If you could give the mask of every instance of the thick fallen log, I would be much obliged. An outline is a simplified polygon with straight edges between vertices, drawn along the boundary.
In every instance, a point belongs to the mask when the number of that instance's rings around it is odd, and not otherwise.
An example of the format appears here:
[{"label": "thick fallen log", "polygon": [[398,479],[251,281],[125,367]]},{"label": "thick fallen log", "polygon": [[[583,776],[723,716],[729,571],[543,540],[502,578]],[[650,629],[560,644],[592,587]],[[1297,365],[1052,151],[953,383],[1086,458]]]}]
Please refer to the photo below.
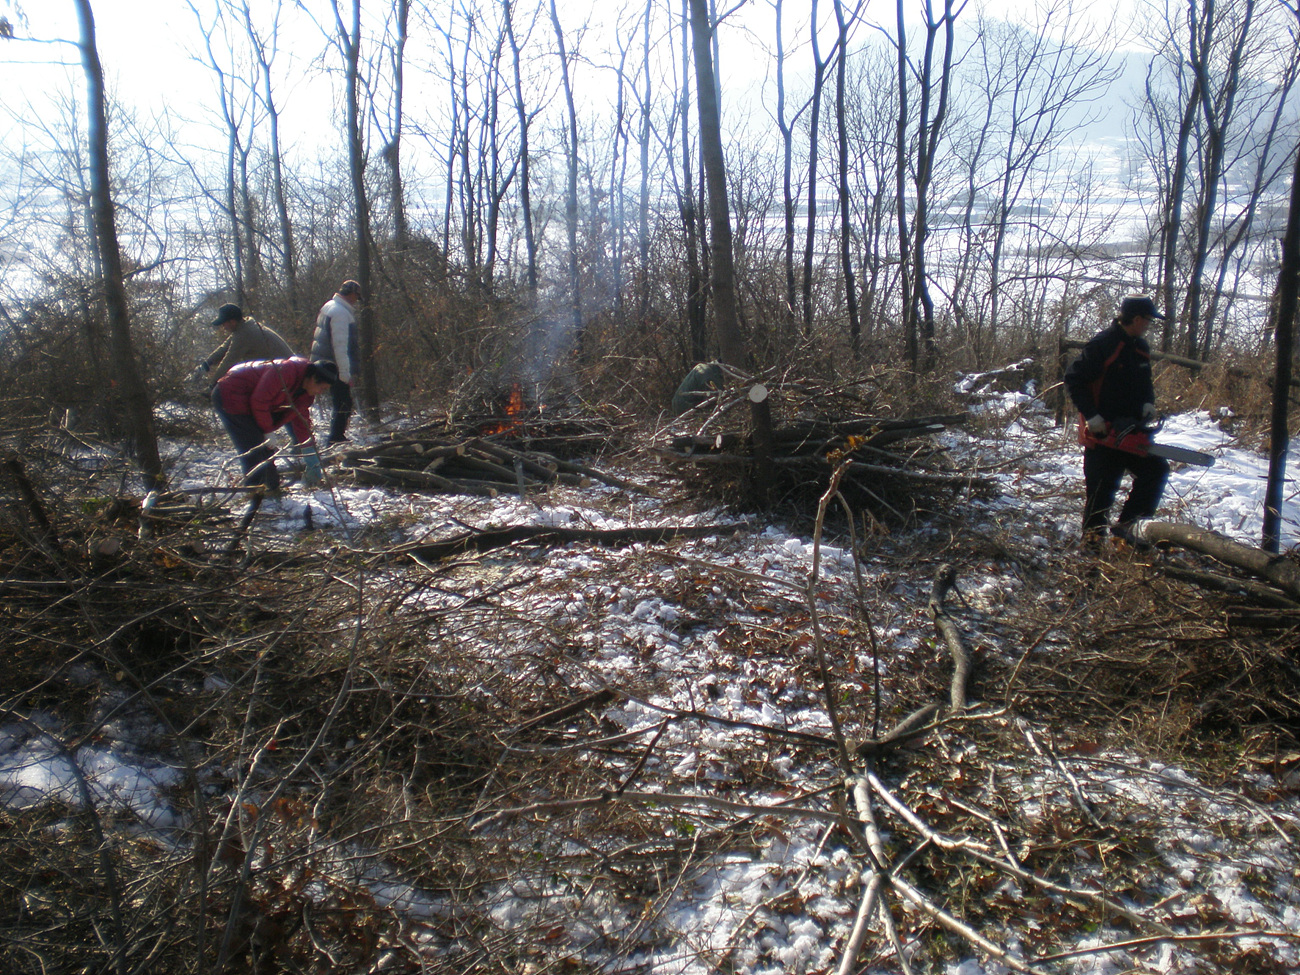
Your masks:
[{"label": "thick fallen log", "polygon": [[1207,555],[1221,562],[1252,573],[1268,581],[1293,597],[1300,598],[1300,565],[1291,559],[1237,542],[1217,532],[1184,524],[1156,521],[1139,522],[1136,533],[1141,540],[1155,544],[1162,543],[1175,545]]},{"label": "thick fallen log", "polygon": [[407,545],[370,554],[408,555],[421,561],[435,562],[471,551],[482,552],[522,542],[537,545],[565,545],[575,541],[613,547],[638,544],[657,544],[681,538],[697,538],[729,533],[735,529],[718,525],[649,527],[599,530],[525,525],[469,532],[438,542]]}]

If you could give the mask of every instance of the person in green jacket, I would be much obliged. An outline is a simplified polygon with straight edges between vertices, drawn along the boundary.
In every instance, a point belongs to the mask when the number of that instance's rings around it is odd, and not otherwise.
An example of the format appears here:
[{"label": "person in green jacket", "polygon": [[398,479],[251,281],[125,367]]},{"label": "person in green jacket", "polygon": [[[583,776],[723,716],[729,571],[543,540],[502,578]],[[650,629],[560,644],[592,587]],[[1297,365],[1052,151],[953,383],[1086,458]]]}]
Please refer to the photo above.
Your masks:
[{"label": "person in green jacket", "polygon": [[725,386],[725,378],[720,362],[699,362],[689,371],[672,398],[671,411],[674,416],[680,416],[697,406],[713,393]]},{"label": "person in green jacket", "polygon": [[294,354],[287,342],[274,330],[250,318],[246,318],[238,304],[224,304],[219,309],[212,326],[223,330],[226,337],[222,344],[200,363],[195,376],[205,376],[209,387],[214,386],[233,366],[246,362],[289,358]]}]

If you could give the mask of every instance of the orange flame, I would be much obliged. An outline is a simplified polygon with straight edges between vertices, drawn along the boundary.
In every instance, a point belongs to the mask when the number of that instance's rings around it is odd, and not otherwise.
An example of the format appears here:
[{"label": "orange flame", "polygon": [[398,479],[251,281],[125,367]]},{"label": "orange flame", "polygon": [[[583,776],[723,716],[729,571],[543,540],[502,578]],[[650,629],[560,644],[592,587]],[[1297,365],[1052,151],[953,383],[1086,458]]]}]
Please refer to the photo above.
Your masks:
[{"label": "orange flame", "polygon": [[503,406],[503,411],[506,417],[513,418],[497,423],[485,425],[481,428],[481,435],[504,434],[516,432],[522,425],[521,419],[516,418],[525,410],[525,403],[520,383],[513,383]]},{"label": "orange flame", "polygon": [[524,401],[522,391],[519,383],[513,384],[508,398],[505,405],[505,412],[507,416],[515,416],[523,411],[524,407]]}]

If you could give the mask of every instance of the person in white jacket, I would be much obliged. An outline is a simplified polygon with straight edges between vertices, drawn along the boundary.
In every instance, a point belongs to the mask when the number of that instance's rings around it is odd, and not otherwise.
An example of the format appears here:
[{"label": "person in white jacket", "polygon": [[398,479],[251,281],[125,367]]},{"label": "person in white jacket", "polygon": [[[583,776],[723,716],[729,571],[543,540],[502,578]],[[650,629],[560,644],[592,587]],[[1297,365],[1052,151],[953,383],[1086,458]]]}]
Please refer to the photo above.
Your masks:
[{"label": "person in white jacket", "polygon": [[353,411],[352,384],[359,370],[359,349],[355,309],[361,298],[361,286],[356,280],[344,280],[334,295],[321,309],[317,317],[311,352],[312,361],[329,361],[337,364],[338,380],[331,384],[333,415],[327,446],[348,442],[347,427]]}]

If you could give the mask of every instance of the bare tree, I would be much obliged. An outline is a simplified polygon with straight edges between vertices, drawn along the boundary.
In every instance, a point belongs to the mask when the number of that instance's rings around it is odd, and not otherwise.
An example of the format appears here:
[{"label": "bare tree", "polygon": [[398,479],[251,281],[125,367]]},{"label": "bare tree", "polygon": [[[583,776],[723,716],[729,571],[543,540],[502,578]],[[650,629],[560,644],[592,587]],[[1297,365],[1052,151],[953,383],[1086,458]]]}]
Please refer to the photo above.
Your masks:
[{"label": "bare tree", "polygon": [[250,293],[256,293],[260,281],[260,261],[253,219],[252,193],[249,183],[249,158],[252,150],[253,112],[255,86],[247,79],[239,76],[227,18],[235,11],[227,4],[203,10],[192,0],[186,2],[195,18],[204,49],[203,62],[215,77],[220,108],[220,116],[226,139],[226,151],[222,206],[229,228],[233,276],[232,283],[237,302],[246,304]]},{"label": "bare tree", "polygon": [[809,124],[806,219],[803,259],[802,300],[802,323],[805,337],[811,337],[813,328],[813,288],[815,245],[817,233],[817,209],[820,115],[826,68],[834,52],[826,57],[821,56],[818,35],[818,0],[812,0],[809,25],[813,64],[813,83]]},{"label": "bare tree", "polygon": [[110,326],[110,345],[114,378],[120,389],[136,456],[149,489],[162,489],[166,484],[155,434],[149,394],[137,358],[131,331],[111,187],[104,78],[96,44],[95,21],[89,0],[75,0],[80,27],[79,49],[87,83],[90,186],[96,236],[102,273],[102,284]]},{"label": "bare tree", "polygon": [[681,167],[682,175],[679,202],[687,260],[687,328],[691,361],[702,361],[708,358],[706,335],[706,275],[702,267],[705,238],[699,231],[703,223],[697,213],[694,180],[694,157],[689,136],[689,124],[691,56],[691,21],[690,0],[681,0],[681,79],[678,99],[681,143]]},{"label": "bare tree", "polygon": [[555,35],[568,122],[565,134],[566,171],[565,218],[568,250],[567,257],[572,331],[582,353],[586,352],[582,339],[583,327],[582,292],[578,252],[578,199],[579,133],[569,58],[565,42],[565,34],[560,22],[555,0],[550,0],[550,15]]},{"label": "bare tree", "polygon": [[[536,239],[531,194],[530,132],[533,116],[527,109],[523,93],[522,66],[519,42],[514,25],[515,0],[503,0],[503,12],[506,35],[512,54],[514,107],[516,112],[520,144],[519,153],[519,186],[520,214],[524,232],[526,256],[526,280],[530,292],[535,296],[538,285],[538,249]],[[532,29],[531,23],[525,36],[531,35]]]},{"label": "bare tree", "polygon": [[270,28],[265,33],[255,24],[249,0],[240,0],[239,11],[260,77],[259,97],[269,128],[269,153],[271,168],[272,190],[279,231],[281,265],[291,312],[297,317],[301,305],[297,279],[297,257],[293,223],[290,217],[284,169],[284,154],[280,134],[280,109],[275,96],[271,70],[279,48],[280,20],[283,9],[283,0],[273,0]]},{"label": "bare tree", "polygon": [[785,296],[784,321],[787,341],[794,338],[797,286],[794,261],[795,222],[796,214],[792,179],[793,149],[793,126],[803,109],[796,111],[791,119],[786,118],[786,79],[783,21],[784,0],[774,0],[776,48],[776,89],[777,97],[776,120],[782,143],[783,260],[785,279]]},{"label": "bare tree", "polygon": [[[1204,359],[1209,353],[1209,324],[1201,321],[1203,280],[1211,244],[1212,224],[1216,211],[1217,193],[1225,157],[1229,126],[1232,121],[1243,63],[1243,54],[1254,22],[1255,0],[1243,0],[1239,10],[1234,4],[1230,17],[1220,22],[1214,0],[1206,0],[1200,24],[1192,17],[1189,51],[1198,86],[1203,93],[1200,104],[1205,126],[1202,189],[1184,313],[1187,357]],[[1221,28],[1230,34],[1221,44],[1216,43],[1216,33]],[[1210,81],[1211,61],[1217,83]],[[1189,9],[1195,12],[1195,0],[1190,0]]]},{"label": "bare tree", "polygon": [[719,96],[715,79],[711,46],[714,30],[709,18],[706,0],[689,0],[701,147],[707,184],[710,218],[712,270],[711,280],[715,320],[721,361],[742,367],[748,363],[748,354],[741,333],[735,283],[725,161],[722,144],[719,111]]},{"label": "bare tree", "polygon": [[361,368],[363,402],[371,412],[377,412],[380,402],[375,361],[375,341],[373,315],[373,286],[370,208],[366,177],[367,160],[363,143],[360,64],[361,34],[361,0],[352,0],[349,21],[345,22],[339,0],[329,0],[334,18],[332,42],[345,61],[346,132],[348,149],[348,168],[353,199],[354,237],[356,252],[356,277],[366,301],[358,306],[357,323]]},{"label": "bare tree", "polygon": [[840,218],[840,256],[849,326],[852,354],[855,361],[861,359],[861,329],[852,256],[852,221],[848,158],[849,152],[847,125],[846,83],[849,28],[855,22],[865,0],[861,0],[847,18],[841,0],[833,0],[837,28],[836,119],[837,129],[838,207]]},{"label": "bare tree", "polygon": [[934,368],[937,356],[934,309],[928,277],[927,250],[930,195],[948,108],[955,53],[954,24],[966,1],[943,0],[942,13],[936,16],[932,0],[925,1],[924,44],[920,65],[912,66],[907,53],[903,20],[903,6],[900,0],[897,12],[900,84],[900,155],[907,150],[908,113],[904,91],[909,74],[913,75],[917,88],[916,124],[913,161],[900,156],[898,177],[901,185],[899,192],[900,220],[905,222],[906,188],[911,190],[914,206],[910,236],[902,233],[907,245],[900,249],[910,266],[910,293],[906,296],[905,315],[910,357],[915,367],[927,372]]},{"label": "bare tree", "polygon": [[[1294,348],[1294,334],[1297,311],[1300,307],[1300,140],[1298,138],[1291,180],[1287,222],[1282,244],[1282,257],[1271,312],[1276,358],[1271,415],[1269,466],[1263,517],[1261,548],[1273,553],[1280,552],[1281,514],[1289,439],[1288,420]],[[1300,38],[1300,3],[1284,4],[1283,8],[1291,15],[1290,36],[1293,43]]]}]

